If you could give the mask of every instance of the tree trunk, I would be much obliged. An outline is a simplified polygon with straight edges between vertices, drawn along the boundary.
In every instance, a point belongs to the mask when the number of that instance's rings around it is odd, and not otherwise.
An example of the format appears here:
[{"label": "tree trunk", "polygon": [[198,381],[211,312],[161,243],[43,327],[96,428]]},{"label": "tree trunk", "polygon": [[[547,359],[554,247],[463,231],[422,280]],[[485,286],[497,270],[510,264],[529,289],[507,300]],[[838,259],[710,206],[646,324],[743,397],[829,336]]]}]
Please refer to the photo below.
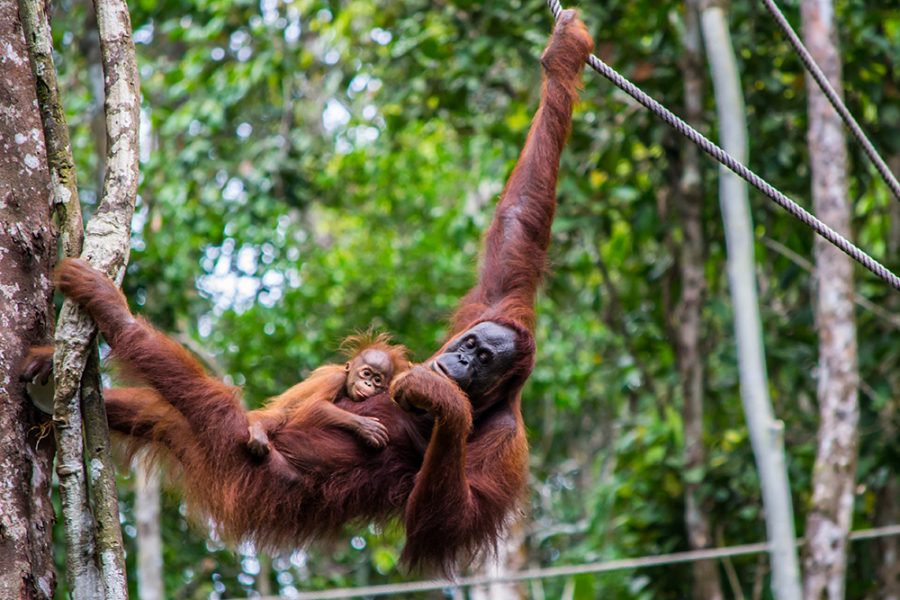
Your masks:
[{"label": "tree trunk", "polygon": [[[900,600],[900,542],[896,536],[886,536],[877,541],[876,547],[879,553],[877,564],[878,575],[880,584],[877,597],[883,600]],[[876,509],[876,526],[887,526],[896,525],[900,519],[900,477],[894,473],[888,473],[888,480],[878,494]]]},{"label": "tree trunk", "polygon": [[[693,144],[685,144],[682,151],[681,174],[676,201],[683,237],[679,253],[680,296],[674,312],[675,342],[683,399],[685,521],[690,549],[704,549],[712,546],[711,524],[700,490],[701,479],[706,467],[706,450],[703,438],[703,394],[704,364],[700,350],[700,315],[706,285],[704,271],[704,242],[702,224],[703,202],[704,198],[698,150]],[[696,0],[688,0],[685,5],[683,70],[685,119],[691,126],[698,128],[702,119],[703,99],[703,61]],[[696,600],[721,600],[723,596],[718,568],[715,560],[693,562],[693,595]]]},{"label": "tree trunk", "polygon": [[[877,557],[880,585],[878,597],[884,600],[900,600],[900,539],[896,536],[889,536],[880,539],[877,544]],[[894,469],[888,468],[887,480],[879,492],[876,508],[876,525],[881,526],[893,525],[900,522],[900,474]],[[900,252],[900,202],[889,202],[890,228],[887,244],[888,256],[898,256]],[[893,423],[896,419],[895,415],[900,406],[900,402],[886,403],[881,412],[881,423]],[[900,398],[900,375],[895,370],[888,378],[889,390],[893,398]],[[895,313],[900,311],[900,297],[894,293],[888,300],[888,309]],[[890,440],[896,439],[897,427],[887,426],[881,434],[883,439]],[[893,173],[900,172],[900,155],[895,155],[888,161]]]},{"label": "tree trunk", "polygon": [[[771,546],[772,590],[776,600],[799,600],[801,595],[791,499],[783,448],[783,423],[775,420],[768,394],[767,379],[756,286],[753,231],[746,185],[741,179],[723,166],[720,170],[720,203],[725,230],[727,251],[727,269],[731,296],[739,367],[741,395],[752,445],[760,476],[768,536]],[[741,162],[747,162],[747,130],[742,92],[725,12],[722,6],[706,1],[701,10],[701,27],[715,92],[721,146]]]},{"label": "tree trunk", "polygon": [[18,6],[14,0],[0,0],[0,38],[4,41],[3,66],[0,72],[0,599],[53,599],[56,585],[53,557],[52,532],[54,516],[50,495],[53,442],[49,432],[49,420],[27,401],[23,385],[17,380],[20,363],[30,345],[50,344],[52,326],[50,269],[56,254],[56,240],[50,221],[51,189],[40,118],[36,106],[35,84],[18,15]]},{"label": "tree trunk", "polygon": [[[815,236],[814,243],[817,292],[815,311],[819,340],[819,356],[817,376],[817,393],[820,416],[817,453],[813,475],[811,507],[807,518],[804,595],[808,599],[828,598],[835,600],[844,598],[847,540],[852,519],[857,452],[859,411],[857,394],[858,380],[853,274],[852,260],[821,237]],[[807,74],[809,128],[808,137],[812,177],[812,196],[816,215],[843,236],[850,238],[851,209],[847,200],[846,147],[842,121],[811,77]],[[842,96],[841,65],[833,19],[832,0],[803,0],[801,7],[805,45],[838,94]]]},{"label": "tree trunk", "polygon": [[[127,599],[127,586],[114,471],[109,453],[109,437],[104,406],[100,394],[99,360],[95,341],[87,341],[80,370],[73,370],[72,354],[64,343],[71,338],[63,334],[72,327],[62,318],[56,334],[54,365],[54,430],[56,438],[59,486],[66,541],[66,574],[70,595],[77,600],[105,596],[106,600]],[[82,251],[84,235],[74,163],[53,60],[52,41],[47,6],[40,0],[19,0],[19,13],[27,44],[32,71],[36,79],[37,101],[40,111],[56,211],[63,228],[63,247],[66,257],[78,256]],[[85,444],[90,465],[90,487],[86,485],[87,475],[83,467]],[[105,196],[99,214],[110,205]],[[99,24],[110,19],[110,15],[101,14]],[[89,490],[93,501],[93,514],[88,499]],[[104,41],[101,25],[101,48]]]},{"label": "tree trunk", "polygon": [[[489,577],[496,577],[522,570],[525,563],[525,554],[524,550],[525,538],[524,525],[521,519],[516,519],[510,526],[498,544],[497,553],[489,555],[482,566],[482,574]],[[524,584],[516,582],[506,582],[473,587],[468,595],[471,600],[519,600],[527,597]]]},{"label": "tree trunk", "polygon": [[[100,395],[99,370],[94,325],[85,311],[68,299],[63,302],[55,335],[54,370],[54,420],[58,451],[58,477],[66,534],[66,572],[73,598],[120,600],[128,598],[124,551],[119,520],[118,501],[104,404]],[[65,207],[63,222],[70,244],[65,244],[67,257],[80,255],[117,282],[121,282],[130,250],[130,228],[136,196],[138,173],[138,134],[140,118],[138,78],[129,12],[124,0],[94,0],[104,72],[105,110],[107,125],[107,165],[100,205],[82,232],[82,222],[72,212],[77,205],[77,187],[58,197],[57,207]],[[51,133],[67,133],[57,92],[51,53],[47,51],[51,42],[42,3],[31,0],[20,0],[21,11],[32,31],[29,37],[33,58],[46,57],[37,75],[54,79],[42,82],[41,106],[45,117],[45,136],[58,142],[50,146],[51,167],[72,162],[69,143]],[[86,476],[83,466],[84,439],[88,446],[90,489],[96,519],[92,521],[86,498]],[[74,184],[74,170],[65,177],[60,169],[58,182]],[[86,430],[82,437],[82,413]],[[83,247],[76,241],[84,235]]]},{"label": "tree trunk", "polygon": [[165,596],[162,571],[162,542],[160,526],[160,478],[158,472],[141,461],[136,468],[136,475],[134,512],[137,531],[137,567],[138,597],[144,600],[163,600]]},{"label": "tree trunk", "polygon": [[[52,39],[46,5],[39,0],[19,0],[19,14],[25,35],[32,71],[36,80],[37,101],[41,116],[53,194],[54,211],[62,227],[62,247],[66,256],[78,256],[83,240],[83,228],[75,170],[64,112],[59,93],[55,67],[53,62]],[[57,449],[57,472],[65,533],[66,554],[65,571],[68,592],[74,600],[88,599],[98,594],[99,576],[95,562],[96,552],[92,527],[93,520],[88,501],[82,457],[83,445],[80,413],[72,418],[60,419],[59,405],[54,405],[54,430]],[[80,406],[75,398],[74,409],[80,412]]]}]

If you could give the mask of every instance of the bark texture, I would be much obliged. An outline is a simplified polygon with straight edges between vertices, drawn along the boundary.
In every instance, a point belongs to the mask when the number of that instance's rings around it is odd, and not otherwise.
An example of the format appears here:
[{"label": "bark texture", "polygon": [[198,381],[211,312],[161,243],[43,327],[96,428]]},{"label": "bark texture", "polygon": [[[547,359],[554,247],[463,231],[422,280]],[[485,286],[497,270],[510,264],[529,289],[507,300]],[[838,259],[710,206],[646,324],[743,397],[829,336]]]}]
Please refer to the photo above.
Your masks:
[{"label": "bark texture", "polygon": [[[52,40],[44,4],[39,0],[19,0],[31,53],[53,181],[54,199],[64,227],[64,248],[67,256],[83,255],[95,266],[121,282],[130,249],[130,226],[137,187],[139,108],[137,75],[129,12],[121,0],[99,0],[95,4],[103,65],[108,143],[108,160],[100,206],[90,222],[84,239],[72,156],[52,58]],[[94,326],[84,313],[68,302],[64,304],[55,338],[54,373],[54,421],[59,460],[57,470],[66,529],[66,572],[72,598],[127,598],[127,586],[114,470],[110,452],[105,410],[101,396]],[[87,498],[88,476],[96,519],[92,518]],[[83,450],[86,438],[90,469],[85,474]],[[82,436],[82,416],[86,428]]]},{"label": "bark texture", "polygon": [[[783,447],[783,423],[775,419],[769,397],[755,274],[754,241],[746,184],[736,175],[724,167],[720,167],[719,197],[726,237],[728,278],[733,307],[742,401],[759,474],[766,517],[767,535],[771,544],[772,590],[775,600],[798,600],[801,596],[792,504]],[[721,146],[741,162],[746,162],[747,152],[746,112],[725,10],[719,3],[706,0],[701,7],[701,28],[715,93]]]},{"label": "bark texture", "polygon": [[[858,440],[858,373],[852,260],[819,236],[814,239],[816,286],[815,316],[819,339],[819,357],[817,373],[817,391],[820,419],[810,512],[807,518],[804,593],[806,599],[828,598],[836,600],[844,597],[848,535],[852,519]],[[809,129],[808,133],[812,178],[812,197],[816,215],[843,236],[850,238],[851,211],[847,197],[847,151],[842,121],[811,77],[807,75]],[[801,4],[804,43],[837,92],[842,96],[841,62],[834,24],[832,0],[804,0]]]},{"label": "bark texture", "polygon": [[[55,340],[54,375],[56,389],[54,419],[60,434],[60,456],[65,451],[67,469],[59,471],[61,492],[71,488],[63,497],[64,508],[67,496],[80,497],[84,483],[84,471],[76,466],[81,450],[73,443],[81,421],[80,401],[84,403],[90,466],[91,491],[96,511],[96,536],[102,588],[107,600],[127,598],[123,545],[119,524],[115,475],[110,453],[105,411],[96,376],[96,349],[92,340],[97,329],[87,315],[70,301],[66,301],[61,311]],[[86,227],[82,257],[119,283],[123,278],[130,250],[130,232],[138,179],[138,141],[140,112],[137,69],[128,6],[121,0],[98,0],[95,4],[104,74],[105,108],[107,132],[107,165],[100,205]],[[84,524],[75,520],[72,528],[78,532]],[[83,383],[81,378],[87,366],[88,371]]]},{"label": "bark texture", "polygon": [[89,466],[89,489],[94,515],[94,530],[97,547],[101,580],[106,600],[127,599],[128,595],[124,550],[119,517],[118,496],[115,479],[115,468],[111,455],[108,424],[100,386],[100,367],[96,340],[91,345],[82,379],[80,393],[83,409],[86,449],[86,461]]},{"label": "bark texture", "polygon": [[[136,198],[139,170],[138,146],[140,117],[139,85],[129,10],[124,0],[95,0],[94,4],[97,20],[104,77],[107,148],[106,166],[100,206],[87,225],[82,257],[120,283],[124,275],[130,251],[131,223]],[[96,346],[91,340],[96,328],[81,310],[68,302],[64,305],[57,337],[57,349],[61,341],[74,366],[81,367],[84,371],[80,394],[84,409],[92,496],[96,517],[96,536],[102,586],[106,600],[124,600],[128,597],[123,541],[119,522],[118,499],[105,408],[100,392]]]},{"label": "bark texture", "polygon": [[[63,250],[67,256],[77,256],[81,251],[83,240],[83,228],[76,176],[67,127],[58,88],[56,72],[52,54],[52,39],[46,7],[42,0],[19,0],[19,10],[36,85],[37,97],[46,145],[47,160],[50,170],[54,209],[62,225]],[[83,445],[80,410],[77,397],[73,397],[67,405],[54,404],[54,429],[58,450],[57,472],[60,483],[60,493],[65,530],[67,586],[73,598],[86,599],[99,594],[92,515],[88,501],[83,464]]]},{"label": "bark texture", "polygon": [[53,59],[52,37],[45,3],[40,0],[19,0],[20,16],[36,82],[38,101],[47,149],[47,160],[49,164],[55,211],[59,217],[61,223],[77,223],[77,227],[64,226],[61,232],[63,247],[66,256],[78,256],[81,250],[83,238],[82,218],[79,199],[76,173],[64,111],[59,94],[56,69]]},{"label": "bark texture", "polygon": [[[676,196],[676,204],[683,239],[679,250],[678,262],[680,294],[673,319],[675,340],[683,399],[685,495],[685,521],[690,549],[704,549],[712,546],[712,528],[700,489],[701,481],[698,475],[706,470],[706,450],[703,438],[704,364],[700,349],[700,317],[706,285],[704,271],[704,241],[702,225],[703,191],[698,149],[693,144],[684,144],[681,156],[682,173]],[[684,113],[686,121],[696,129],[701,125],[703,104],[703,62],[697,0],[689,0],[685,3],[684,52],[681,69],[684,82]],[[721,600],[723,596],[717,561],[707,560],[694,562],[692,568],[694,582],[693,595],[696,600]]]},{"label": "bark texture", "polygon": [[0,598],[39,600],[54,598],[55,580],[51,536],[54,514],[50,498],[52,438],[46,436],[49,425],[46,418],[27,401],[23,385],[17,380],[20,362],[30,345],[48,344],[52,330],[50,268],[55,257],[56,239],[50,223],[50,181],[39,114],[36,105],[35,87],[15,0],[0,0],[0,136],[0,475]]}]

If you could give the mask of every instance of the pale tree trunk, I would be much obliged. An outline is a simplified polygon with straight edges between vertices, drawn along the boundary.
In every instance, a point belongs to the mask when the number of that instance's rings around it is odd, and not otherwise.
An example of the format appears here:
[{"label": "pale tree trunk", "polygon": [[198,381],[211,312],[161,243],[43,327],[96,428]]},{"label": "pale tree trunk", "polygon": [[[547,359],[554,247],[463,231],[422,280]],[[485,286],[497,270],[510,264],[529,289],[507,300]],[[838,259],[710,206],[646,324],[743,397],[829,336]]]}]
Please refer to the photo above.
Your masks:
[{"label": "pale tree trunk", "polygon": [[[109,161],[101,203],[84,236],[73,158],[53,61],[51,32],[45,4],[40,0],[19,0],[19,10],[36,83],[37,97],[45,137],[54,203],[63,228],[63,247],[66,257],[82,255],[96,266],[121,278],[130,248],[130,223],[136,194],[139,109],[136,68],[128,10],[122,0],[97,0],[95,5],[105,77],[105,110],[114,146],[109,147]],[[118,501],[104,405],[100,393],[99,365],[93,327],[85,313],[66,300],[55,335],[53,426],[58,449],[57,466],[66,544],[66,575],[70,595],[76,600],[103,597],[107,600],[127,599],[124,552],[119,521]],[[85,472],[85,459],[89,460],[91,469]],[[93,514],[88,499],[89,491],[93,502]]]},{"label": "pale tree trunk", "polygon": [[[139,170],[140,103],[138,73],[129,11],[125,0],[94,0],[104,78],[104,109],[107,135],[105,172],[99,208],[85,227],[85,241],[82,256],[121,283],[130,253],[132,217],[136,201]],[[119,515],[118,496],[105,407],[101,394],[96,351],[89,351],[81,391],[85,420],[85,433],[91,467],[91,496],[94,504],[99,563],[106,600],[126,600],[128,595],[124,550]]]},{"label": "pale tree trunk", "polygon": [[[510,526],[498,544],[496,555],[489,555],[484,562],[481,574],[488,577],[497,577],[522,570],[525,563],[524,546],[525,540],[524,524],[522,518],[517,518]],[[515,582],[495,583],[483,586],[475,586],[470,591],[469,596],[470,600],[520,600],[526,598],[525,585]]]},{"label": "pale tree trunk", "polygon": [[137,569],[138,597],[142,600],[163,600],[165,596],[162,571],[162,542],[160,526],[160,477],[157,470],[149,467],[144,461],[137,461],[134,509],[137,532]]},{"label": "pale tree trunk", "polygon": [[48,419],[27,401],[24,386],[17,380],[21,362],[30,346],[49,343],[52,331],[50,270],[56,254],[56,239],[50,221],[51,189],[40,118],[36,105],[35,81],[31,69],[15,0],[0,0],[0,40],[4,41],[0,55],[0,233],[0,598],[42,600],[54,598],[56,583],[54,571],[52,536],[54,513],[50,495],[53,444]]},{"label": "pale tree trunk", "polygon": [[[700,316],[706,285],[704,271],[704,242],[702,225],[703,191],[698,149],[693,144],[684,144],[682,152],[681,175],[676,196],[676,203],[683,237],[678,257],[680,296],[673,315],[675,343],[683,397],[684,462],[685,482],[685,521],[690,549],[708,549],[712,545],[711,524],[699,487],[706,467],[706,450],[703,438],[703,398],[704,364],[700,350]],[[684,51],[681,70],[684,82],[684,118],[695,129],[701,125],[703,105],[703,58],[696,0],[688,0],[685,5],[684,38]],[[707,560],[692,563],[693,595],[696,600],[721,600],[723,596],[717,561]]]},{"label": "pale tree trunk", "polygon": [[[123,0],[94,0],[104,73],[108,160],[100,206],[83,231],[72,155],[52,58],[52,38],[45,4],[40,0],[18,0],[32,67],[47,148],[54,202],[63,228],[63,245],[66,256],[81,256],[120,282],[130,249],[130,225],[136,196],[138,160],[139,103],[136,62],[131,34],[130,16]],[[85,312],[67,300],[63,305],[55,337],[53,422],[57,446],[57,470],[66,538],[66,574],[70,595],[76,600],[102,598],[115,600],[127,598],[124,551],[119,523],[118,501],[104,405],[100,393],[99,365],[94,334],[96,329]],[[90,461],[90,471],[85,473],[85,457]],[[89,490],[93,504],[93,515],[87,497]]]},{"label": "pale tree trunk", "polygon": [[256,578],[256,590],[260,595],[264,597],[273,595],[271,582],[272,574],[272,558],[269,554],[260,552],[256,555],[260,565],[259,573]]},{"label": "pale tree trunk", "polygon": [[[737,175],[720,166],[719,196],[725,230],[727,251],[727,270],[732,301],[740,380],[741,395],[761,484],[768,538],[771,545],[772,590],[776,600],[798,600],[801,596],[792,505],[783,448],[783,423],[775,419],[769,398],[755,275],[754,240],[746,185]],[[747,129],[743,97],[725,11],[719,3],[707,1],[701,7],[701,26],[716,99],[721,146],[741,162],[747,162]]]},{"label": "pale tree trunk", "polygon": [[[848,535],[852,519],[858,440],[858,379],[852,260],[818,235],[814,241],[817,298],[815,304],[816,325],[819,337],[819,357],[817,375],[817,393],[820,417],[817,453],[813,475],[811,505],[806,524],[806,541],[804,595],[806,599],[828,598],[835,600],[844,598]],[[811,77],[807,75],[810,162],[814,211],[819,218],[843,236],[850,238],[851,209],[847,198],[846,147],[842,121]],[[801,4],[804,43],[838,94],[842,96],[841,65],[834,24],[832,0],[804,0]]]}]

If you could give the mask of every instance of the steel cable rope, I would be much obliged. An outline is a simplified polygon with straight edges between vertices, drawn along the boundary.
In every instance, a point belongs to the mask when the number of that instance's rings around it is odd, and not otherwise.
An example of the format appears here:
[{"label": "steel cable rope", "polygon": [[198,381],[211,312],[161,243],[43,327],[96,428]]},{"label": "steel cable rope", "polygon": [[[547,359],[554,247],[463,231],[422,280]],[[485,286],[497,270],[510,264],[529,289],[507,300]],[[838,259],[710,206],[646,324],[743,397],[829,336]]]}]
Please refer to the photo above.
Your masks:
[{"label": "steel cable rope", "polygon": [[[603,76],[723,165],[752,185],[822,237],[837,247],[896,290],[900,290],[900,278],[880,263],[774,187],[647,94],[592,53],[586,61],[589,66]],[[556,20],[562,10],[559,0],[546,0]]]},{"label": "steel cable rope", "polygon": [[793,28],[773,0],[762,0],[765,6],[789,41],[806,69],[843,121],[869,158],[896,199],[900,200],[900,184],[886,163],[875,148],[818,65]]}]

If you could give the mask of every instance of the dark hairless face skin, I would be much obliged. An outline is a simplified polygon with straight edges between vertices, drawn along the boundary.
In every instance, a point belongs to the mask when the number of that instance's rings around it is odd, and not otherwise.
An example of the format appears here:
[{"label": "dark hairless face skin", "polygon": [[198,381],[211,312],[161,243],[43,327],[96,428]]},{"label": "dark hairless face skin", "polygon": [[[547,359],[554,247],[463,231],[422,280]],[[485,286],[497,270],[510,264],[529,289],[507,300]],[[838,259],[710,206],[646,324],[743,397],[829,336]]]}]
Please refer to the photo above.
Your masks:
[{"label": "dark hairless face skin", "polygon": [[511,328],[489,321],[478,324],[459,335],[455,341],[448,346],[445,352],[436,357],[430,366],[453,380],[469,395],[477,395],[486,391],[496,382],[502,380],[516,357],[516,333]]},{"label": "dark hairless face skin", "polygon": [[386,390],[388,384],[393,376],[393,367],[390,357],[384,352],[372,349],[368,349],[347,363],[344,368],[347,373],[346,390],[350,399],[358,402],[363,401],[375,394]]}]

